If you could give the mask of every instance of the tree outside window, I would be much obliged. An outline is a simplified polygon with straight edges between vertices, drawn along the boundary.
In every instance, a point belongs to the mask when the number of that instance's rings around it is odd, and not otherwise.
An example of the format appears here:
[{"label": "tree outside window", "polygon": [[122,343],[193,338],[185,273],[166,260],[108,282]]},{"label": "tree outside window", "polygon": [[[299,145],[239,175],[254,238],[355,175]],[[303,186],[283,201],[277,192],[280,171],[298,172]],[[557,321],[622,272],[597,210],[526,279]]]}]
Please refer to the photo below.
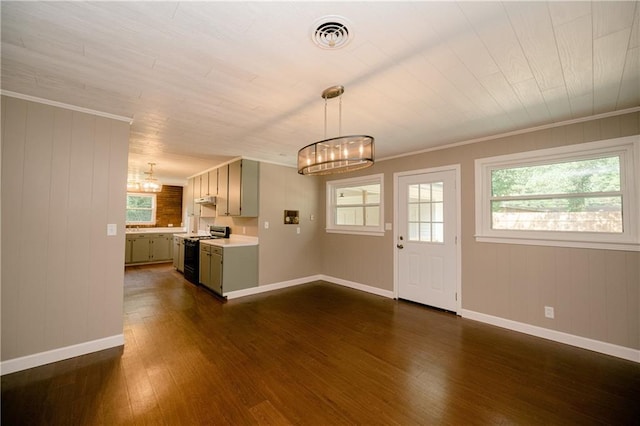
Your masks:
[{"label": "tree outside window", "polygon": [[126,218],[126,224],[133,225],[155,225],[156,217],[156,194],[151,194],[127,193]]}]

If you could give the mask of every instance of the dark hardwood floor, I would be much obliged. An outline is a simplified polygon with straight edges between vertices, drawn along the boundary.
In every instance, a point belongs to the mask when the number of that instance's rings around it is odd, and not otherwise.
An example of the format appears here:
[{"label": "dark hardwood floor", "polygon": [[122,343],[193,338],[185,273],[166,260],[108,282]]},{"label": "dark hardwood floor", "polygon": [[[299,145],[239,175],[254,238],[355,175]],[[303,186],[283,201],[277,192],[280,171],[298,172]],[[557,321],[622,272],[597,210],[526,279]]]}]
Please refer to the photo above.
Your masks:
[{"label": "dark hardwood floor", "polygon": [[221,424],[309,425],[552,424],[638,424],[640,420],[640,364],[619,359],[478,323],[411,303],[396,301],[320,282],[225,302],[188,282],[168,265],[128,268],[125,280],[125,346],[3,376],[2,381],[2,425]]}]

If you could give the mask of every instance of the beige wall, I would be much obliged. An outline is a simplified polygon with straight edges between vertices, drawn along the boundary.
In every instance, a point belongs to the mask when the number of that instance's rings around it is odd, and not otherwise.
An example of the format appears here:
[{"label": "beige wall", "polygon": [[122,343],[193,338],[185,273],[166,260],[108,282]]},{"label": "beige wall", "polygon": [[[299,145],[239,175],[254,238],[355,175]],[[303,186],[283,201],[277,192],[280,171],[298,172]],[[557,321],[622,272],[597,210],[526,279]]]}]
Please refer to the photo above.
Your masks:
[{"label": "beige wall", "polygon": [[[320,273],[322,254],[320,240],[324,224],[324,213],[320,210],[321,188],[321,178],[302,176],[297,173],[296,169],[265,163],[260,163],[260,214],[258,226],[259,246],[259,285],[266,285],[315,275]],[[284,225],[284,210],[298,210],[300,215],[300,225]],[[269,221],[269,229],[264,228],[264,221]],[[299,226],[300,234],[295,233]],[[310,220],[312,214],[315,220]]]},{"label": "beige wall", "polygon": [[[2,107],[2,277],[1,285],[2,321],[2,348],[1,357],[3,361],[123,334],[123,269],[128,136],[129,128],[127,123],[3,96]],[[119,235],[106,237],[107,223],[117,224]]]},{"label": "beige wall", "polygon": [[[385,222],[393,222],[393,173],[456,164],[461,164],[462,218],[462,308],[478,312],[640,350],[640,253],[634,252],[480,243],[475,243],[474,190],[474,159],[483,157],[640,134],[640,114],[634,113],[508,137],[379,162],[371,168],[352,175],[385,174]],[[388,290],[393,290],[393,231],[387,231],[384,237],[322,234],[323,254],[322,274]],[[544,319],[544,304],[555,307],[555,320]]]}]

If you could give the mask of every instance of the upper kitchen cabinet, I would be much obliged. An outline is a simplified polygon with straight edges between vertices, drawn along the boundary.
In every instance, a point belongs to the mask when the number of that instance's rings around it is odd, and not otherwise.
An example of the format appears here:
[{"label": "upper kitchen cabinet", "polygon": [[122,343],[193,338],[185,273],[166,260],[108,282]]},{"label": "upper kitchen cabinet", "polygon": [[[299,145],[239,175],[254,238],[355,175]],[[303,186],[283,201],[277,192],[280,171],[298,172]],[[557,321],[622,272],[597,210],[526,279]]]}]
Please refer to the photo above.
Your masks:
[{"label": "upper kitchen cabinet", "polygon": [[193,193],[194,199],[200,198],[202,196],[201,193],[202,184],[201,183],[202,179],[201,175],[194,177],[194,188]]},{"label": "upper kitchen cabinet", "polygon": [[258,179],[259,163],[256,161],[242,159],[244,160],[238,160],[217,169],[218,173],[218,183],[217,206],[216,205],[217,216],[227,216],[258,217]]},{"label": "upper kitchen cabinet", "polygon": [[[258,195],[259,163],[255,161],[242,159],[189,179],[188,186],[188,196],[192,195],[188,204],[192,209],[193,215],[204,217],[225,216],[258,217]],[[216,196],[216,204],[215,209],[209,205],[195,203],[196,199],[209,196]]]},{"label": "upper kitchen cabinet", "polygon": [[218,192],[218,169],[214,169],[216,170],[212,170],[207,173],[208,179],[208,190],[206,194],[203,195],[206,196],[217,196]]},{"label": "upper kitchen cabinet", "polygon": [[195,200],[194,192],[195,178],[190,178],[187,183],[185,199],[186,201],[186,210],[187,216],[193,216],[195,213],[195,209],[194,198]]}]

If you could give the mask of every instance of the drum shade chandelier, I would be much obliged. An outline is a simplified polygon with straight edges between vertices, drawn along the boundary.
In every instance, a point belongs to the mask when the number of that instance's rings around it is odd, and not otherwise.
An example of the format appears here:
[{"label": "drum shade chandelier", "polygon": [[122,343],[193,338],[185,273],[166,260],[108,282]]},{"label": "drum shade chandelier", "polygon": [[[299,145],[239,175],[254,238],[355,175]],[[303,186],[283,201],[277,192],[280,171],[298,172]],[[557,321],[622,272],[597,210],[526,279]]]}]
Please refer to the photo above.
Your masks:
[{"label": "drum shade chandelier", "polygon": [[344,86],[332,86],[322,91],[322,97],[325,101],[324,110],[324,140],[310,144],[299,150],[298,155],[298,173],[305,175],[322,175],[336,173],[348,172],[368,167],[374,164],[374,137],[366,135],[358,135],[340,136],[327,139],[327,104],[328,99],[339,97],[339,134],[341,133],[342,111],[342,101],[341,96],[344,92]]},{"label": "drum shade chandelier", "polygon": [[127,190],[131,192],[149,192],[154,193],[161,192],[163,185],[158,179],[153,177],[153,167],[157,163],[148,163],[150,167],[149,171],[145,171],[144,174],[148,175],[144,180],[140,181],[129,181],[127,184]]}]

